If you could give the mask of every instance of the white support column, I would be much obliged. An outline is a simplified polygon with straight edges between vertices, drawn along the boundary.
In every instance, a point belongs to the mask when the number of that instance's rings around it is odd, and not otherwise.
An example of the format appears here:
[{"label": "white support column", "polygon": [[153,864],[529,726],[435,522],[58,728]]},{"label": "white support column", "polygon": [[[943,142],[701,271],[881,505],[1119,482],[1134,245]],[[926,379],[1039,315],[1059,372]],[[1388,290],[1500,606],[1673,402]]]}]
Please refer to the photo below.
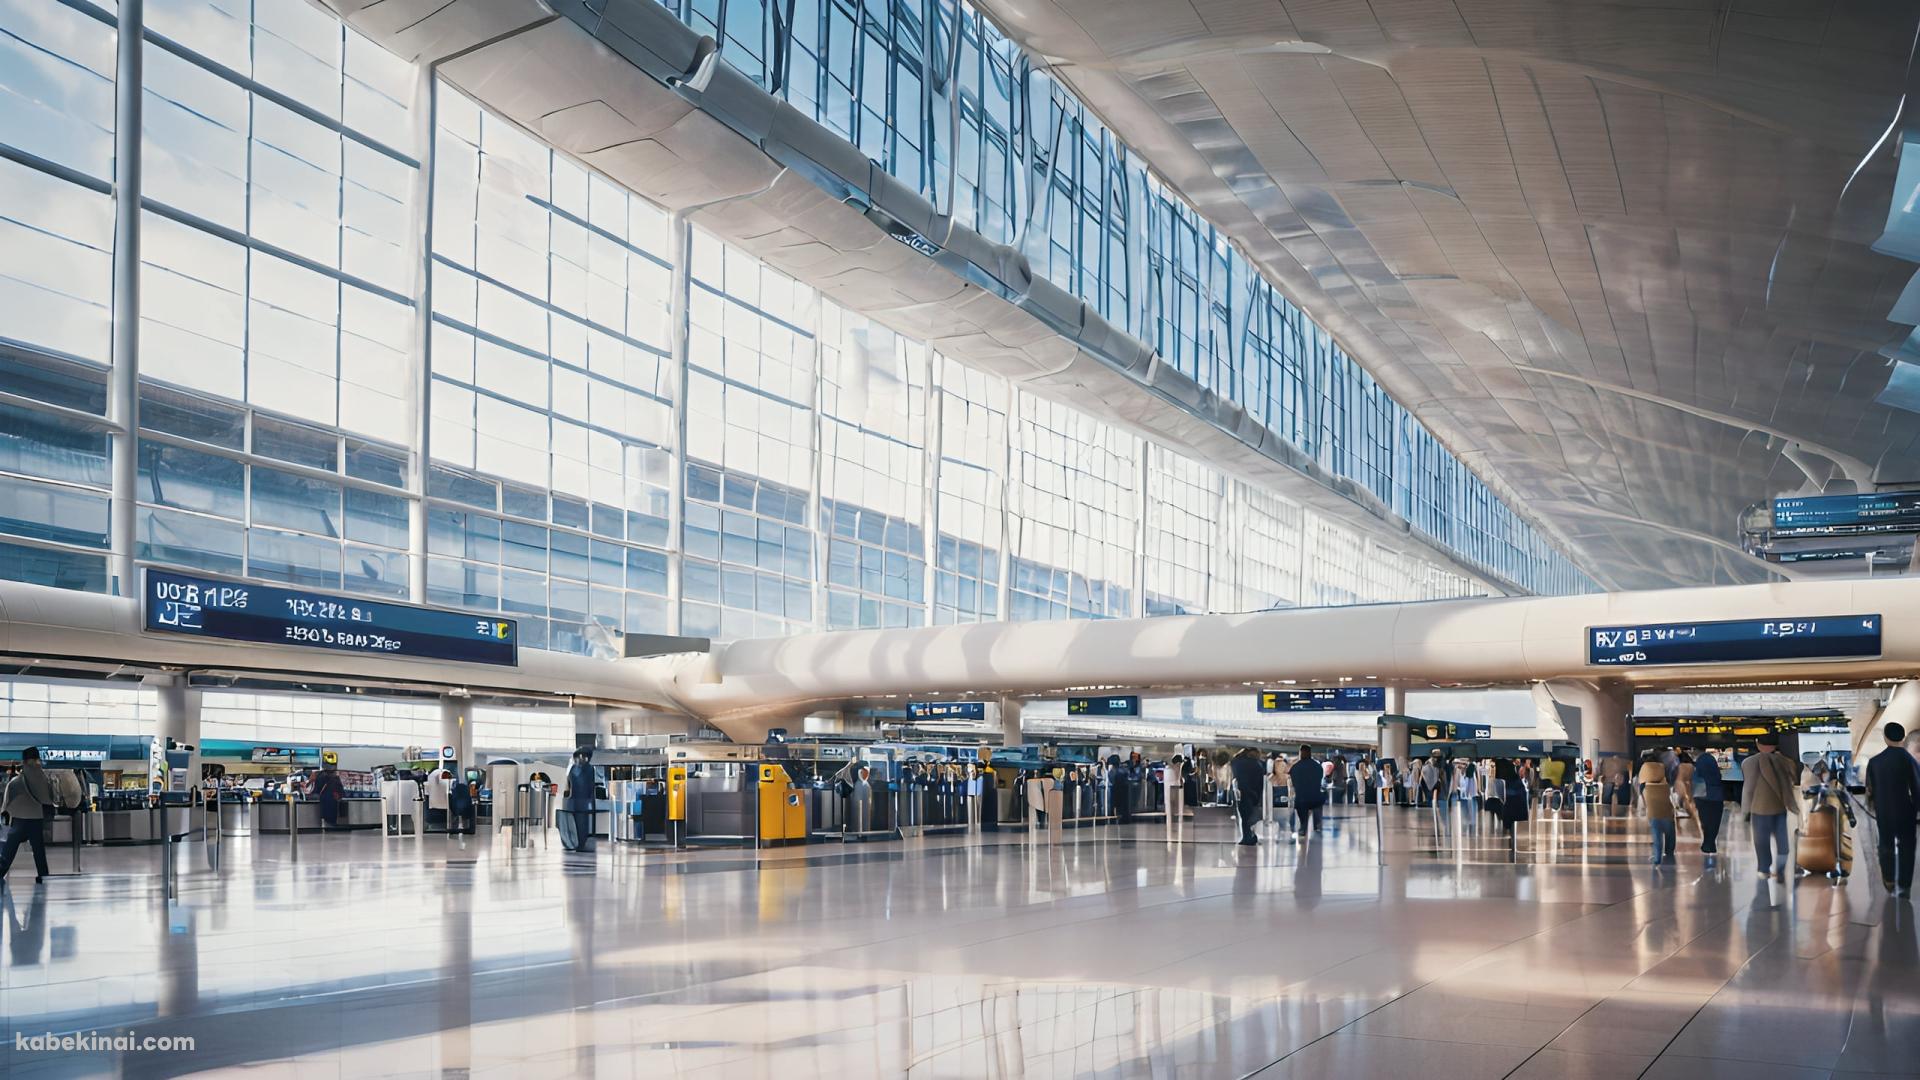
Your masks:
[{"label": "white support column", "polygon": [[944,396],[943,383],[947,360],[929,346],[926,361],[927,383],[924,408],[925,448],[923,455],[923,490],[922,517],[924,546],[923,591],[928,625],[933,625],[937,577],[938,540],[940,532],[940,487],[944,452]]},{"label": "white support column", "polygon": [[453,747],[460,770],[479,766],[474,757],[471,699],[464,696],[444,695],[439,700],[441,739],[442,745]]},{"label": "white support column", "polygon": [[[117,38],[114,179],[114,246],[112,259],[111,336],[111,366],[107,389],[107,417],[111,424],[109,590],[119,596],[132,596],[136,591],[134,548],[136,541],[140,284],[142,191],[143,33],[122,31]],[[144,0],[121,0],[117,10],[121,27],[142,27]]]},{"label": "white support column", "polygon": [[1899,722],[1907,732],[1906,746],[1912,748],[1920,744],[1920,680],[1910,680],[1895,687],[1890,698],[1884,706],[1878,709],[1864,733],[1856,729],[1854,735],[1855,757],[1856,763],[1862,763],[1885,747],[1884,728],[1887,723]]},{"label": "white support column", "polygon": [[[1405,770],[1410,750],[1410,733],[1407,725],[1400,723],[1388,723],[1380,726],[1378,733],[1378,753],[1380,757],[1394,759],[1398,768]],[[1390,716],[1404,715],[1405,705],[1405,690],[1397,687],[1388,687],[1385,691],[1385,713]]]},{"label": "white support column", "polygon": [[1020,699],[1009,696],[1002,696],[998,702],[999,721],[1003,736],[1003,746],[1015,746],[1024,743],[1024,735],[1022,725],[1022,709],[1023,703]]},{"label": "white support column", "polygon": [[1136,439],[1139,456],[1134,544],[1134,567],[1131,585],[1131,618],[1144,618],[1146,613],[1145,600],[1147,578],[1148,546],[1149,535],[1147,521],[1151,500],[1149,491],[1152,445],[1143,439]]},{"label": "white support column", "polygon": [[1569,740],[1579,747],[1580,758],[1597,760],[1603,753],[1628,754],[1631,749],[1630,719],[1634,705],[1634,692],[1630,684],[1592,683],[1575,680],[1557,680],[1534,685],[1533,694],[1536,708],[1544,722],[1557,722],[1564,726]]},{"label": "white support column", "polygon": [[418,67],[414,93],[415,136],[421,162],[414,179],[410,230],[415,309],[411,362],[409,457],[406,488],[412,498],[409,507],[408,570],[408,600],[421,605],[427,600],[427,560],[428,514],[426,500],[430,453],[432,371],[430,360],[432,289],[432,187],[437,99],[434,93],[435,77],[432,64]]},{"label": "white support column", "polygon": [[686,458],[690,353],[691,227],[686,209],[671,215],[672,248],[669,291],[670,363],[673,374],[672,431],[668,512],[669,520],[669,552],[667,589],[668,633],[683,634],[682,606],[687,462]]},{"label": "white support column", "polygon": [[[823,300],[819,291],[811,292],[808,324],[812,327],[808,405],[810,417],[809,430],[811,440],[807,500],[807,525],[811,538],[812,570],[809,583],[811,626],[815,629],[826,629],[829,624],[827,616],[828,596],[826,586],[829,569],[828,537],[831,533],[831,524],[823,519],[823,502],[825,431],[822,390],[825,362],[822,340],[823,326]],[[839,322],[844,337],[837,344],[837,355],[845,362],[845,314]]]},{"label": "white support column", "polygon": [[189,788],[199,784],[201,753],[201,693],[189,688],[185,675],[155,676],[150,682],[158,693],[158,708],[156,736],[162,740],[170,739],[178,746],[191,747],[186,772]]},{"label": "white support column", "polygon": [[598,703],[577,703],[572,706],[576,747],[586,746],[598,749],[606,745],[610,734],[610,718]]},{"label": "white support column", "polygon": [[998,611],[994,614],[999,621],[1006,621],[1010,617],[1014,507],[1011,499],[1017,487],[1012,474],[1019,421],[1020,392],[1009,381],[1002,381],[1000,385],[1005,394],[1005,422],[1000,475],[1001,497],[1001,515],[1000,522]]}]

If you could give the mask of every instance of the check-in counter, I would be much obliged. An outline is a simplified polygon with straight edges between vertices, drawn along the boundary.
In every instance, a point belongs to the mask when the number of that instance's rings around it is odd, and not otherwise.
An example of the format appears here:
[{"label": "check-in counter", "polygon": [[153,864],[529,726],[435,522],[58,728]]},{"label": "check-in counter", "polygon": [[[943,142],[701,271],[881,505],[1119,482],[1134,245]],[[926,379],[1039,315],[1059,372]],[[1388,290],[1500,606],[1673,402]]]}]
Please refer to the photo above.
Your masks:
[{"label": "check-in counter", "polygon": [[222,798],[219,808],[220,824],[222,836],[244,836],[253,835],[256,825],[256,805],[253,799]]},{"label": "check-in counter", "polygon": [[[159,831],[159,812],[146,808],[88,811],[87,841],[104,844],[146,844],[160,842],[163,837]],[[199,807],[170,806],[165,809],[168,831],[175,835],[189,835],[198,839]],[[54,826],[52,842],[58,844],[71,843],[70,821],[62,820]]]},{"label": "check-in counter", "polygon": [[348,797],[340,802],[338,828],[358,830],[382,828],[384,824],[382,800],[376,797]]},{"label": "check-in counter", "polygon": [[[288,834],[288,816],[289,804],[284,800],[262,800],[256,804],[253,811],[255,822],[255,834],[263,836]],[[321,827],[318,802],[299,799],[291,804],[299,831],[320,831]]]}]

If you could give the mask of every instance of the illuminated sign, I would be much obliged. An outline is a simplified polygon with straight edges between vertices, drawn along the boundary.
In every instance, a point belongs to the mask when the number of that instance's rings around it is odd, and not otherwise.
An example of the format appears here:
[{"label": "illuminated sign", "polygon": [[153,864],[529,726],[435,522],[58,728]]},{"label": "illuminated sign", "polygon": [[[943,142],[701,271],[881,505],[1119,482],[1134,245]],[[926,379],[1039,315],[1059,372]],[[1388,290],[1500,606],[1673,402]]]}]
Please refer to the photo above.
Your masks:
[{"label": "illuminated sign", "polygon": [[1588,664],[1596,666],[1636,666],[1817,659],[1873,658],[1881,654],[1881,615],[1859,614],[1791,618],[1685,623],[1656,623],[1588,628]]},{"label": "illuminated sign", "polygon": [[1124,717],[1138,716],[1140,712],[1140,700],[1138,696],[1122,696],[1086,697],[1071,697],[1067,699],[1067,710],[1069,715]]},{"label": "illuminated sign", "polygon": [[106,750],[69,748],[48,748],[40,748],[40,757],[43,762],[64,762],[77,763],[104,762],[106,758]]},{"label": "illuminated sign", "polygon": [[985,702],[909,702],[906,707],[908,718],[918,720],[943,719],[983,721],[986,717]]},{"label": "illuminated sign", "polygon": [[1492,728],[1487,726],[1457,724],[1452,722],[1430,721],[1416,721],[1410,725],[1410,732],[1425,741],[1438,742],[1488,740],[1492,739]]},{"label": "illuminated sign", "polygon": [[1820,533],[1833,531],[1849,533],[1913,531],[1920,530],[1920,491],[1904,491],[1774,499],[1772,505],[1775,532],[1790,534]]},{"label": "illuminated sign", "polygon": [[1316,688],[1260,691],[1256,698],[1257,711],[1264,713],[1288,713],[1330,711],[1383,712],[1385,708],[1385,690],[1381,687],[1344,687],[1340,688]]},{"label": "illuminated sign", "polygon": [[516,620],[189,575],[148,568],[143,593],[144,628],[148,631],[236,641],[336,650],[354,653],[508,666],[517,665],[517,625]]},{"label": "illuminated sign", "polygon": [[266,747],[253,747],[250,756],[250,761],[254,763],[282,764],[291,763],[294,756],[292,750],[288,748]]}]

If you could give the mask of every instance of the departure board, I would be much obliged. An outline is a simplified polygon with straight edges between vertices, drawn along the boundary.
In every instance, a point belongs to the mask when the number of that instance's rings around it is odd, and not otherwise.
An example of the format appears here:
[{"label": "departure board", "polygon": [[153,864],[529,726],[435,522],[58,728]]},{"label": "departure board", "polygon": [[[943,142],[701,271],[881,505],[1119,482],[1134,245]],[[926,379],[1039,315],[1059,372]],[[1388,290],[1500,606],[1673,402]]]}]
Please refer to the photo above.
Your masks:
[{"label": "departure board", "polygon": [[1332,711],[1383,712],[1385,708],[1385,692],[1383,687],[1341,687],[1274,690],[1259,691],[1256,700],[1257,711],[1264,713],[1287,713]]},{"label": "departure board", "polygon": [[1125,696],[1071,697],[1067,699],[1068,715],[1124,717],[1138,716],[1140,712],[1140,697],[1127,695]]},{"label": "departure board", "polygon": [[1911,531],[1920,530],[1920,490],[1858,494],[1780,498],[1772,502],[1774,530],[1787,534],[1835,531],[1849,533]]},{"label": "departure board", "polygon": [[1847,659],[1870,658],[1880,656],[1882,618],[1878,613],[1811,617],[1680,623],[1652,623],[1588,628],[1588,664],[1596,666],[1638,666],[1744,662],[1801,659]]},{"label": "departure board", "polygon": [[213,639],[325,649],[372,655],[512,666],[517,664],[517,625],[515,620],[199,576],[148,568],[143,591],[143,624],[147,631]]},{"label": "departure board", "polygon": [[985,703],[976,701],[954,702],[908,702],[906,709],[908,718],[918,720],[942,719],[979,721],[985,719]]}]

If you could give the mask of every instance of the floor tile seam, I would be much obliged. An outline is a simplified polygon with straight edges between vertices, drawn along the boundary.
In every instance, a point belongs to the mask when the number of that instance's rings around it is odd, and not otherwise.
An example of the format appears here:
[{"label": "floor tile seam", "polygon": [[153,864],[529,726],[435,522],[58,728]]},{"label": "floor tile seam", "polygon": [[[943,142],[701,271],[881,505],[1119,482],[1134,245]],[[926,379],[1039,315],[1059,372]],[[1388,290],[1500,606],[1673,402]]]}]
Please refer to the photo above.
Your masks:
[{"label": "floor tile seam", "polygon": [[[1511,941],[1488,953],[1482,959],[1483,963],[1477,963],[1470,970],[1477,971],[1484,967],[1496,963],[1498,959],[1493,959],[1493,954],[1543,937],[1554,932],[1577,924],[1590,918],[1591,916],[1608,912],[1622,904],[1628,904],[1636,901],[1649,890],[1641,889],[1622,899],[1611,903],[1603,903],[1591,911],[1582,913],[1562,922],[1541,929],[1532,934]],[[1504,1075],[1510,1077],[1534,1057],[1564,1035],[1603,1003],[1611,999],[1613,991],[1602,996],[1567,1023],[1559,1032],[1543,1042]],[[1673,951],[1662,956],[1645,970],[1641,971],[1635,978],[1643,976],[1653,967],[1669,959],[1686,946],[1684,944]],[[1436,984],[1442,980],[1436,979],[1401,996],[1408,996],[1417,991]],[[1688,945],[1701,935],[1696,935],[1687,939]],[[1705,1007],[1704,1001],[1696,1009],[1695,1016],[1699,1009]],[[1363,1017],[1353,1022],[1355,1025],[1366,1018]],[[1655,1054],[1654,1060],[1658,1059],[1659,1054]],[[1734,915],[1729,914],[1728,922]],[[1707,928],[1703,928],[1701,933],[1705,933]],[[1635,924],[1640,927],[1648,924]],[[1670,1039],[1668,1045],[1672,1045]]]},{"label": "floor tile seam", "polygon": [[[1652,1069],[1662,1058],[1666,1057],[1680,1038],[1712,1003],[1744,972],[1765,952],[1779,943],[1784,935],[1791,942],[1791,934],[1776,934],[1773,940],[1752,951],[1735,971],[1722,981],[1719,987],[1695,1008],[1685,1023],[1679,1026],[1661,1049],[1638,1075],[1638,1080],[1643,1080]],[[1776,1062],[1759,1062],[1767,1064],[1787,1064]],[[1751,910],[1752,904],[1748,903],[1747,910]],[[1673,1055],[1677,1057],[1683,1057],[1691,1055]],[[1752,1060],[1748,1059],[1726,1059],[1731,1060]]]}]

